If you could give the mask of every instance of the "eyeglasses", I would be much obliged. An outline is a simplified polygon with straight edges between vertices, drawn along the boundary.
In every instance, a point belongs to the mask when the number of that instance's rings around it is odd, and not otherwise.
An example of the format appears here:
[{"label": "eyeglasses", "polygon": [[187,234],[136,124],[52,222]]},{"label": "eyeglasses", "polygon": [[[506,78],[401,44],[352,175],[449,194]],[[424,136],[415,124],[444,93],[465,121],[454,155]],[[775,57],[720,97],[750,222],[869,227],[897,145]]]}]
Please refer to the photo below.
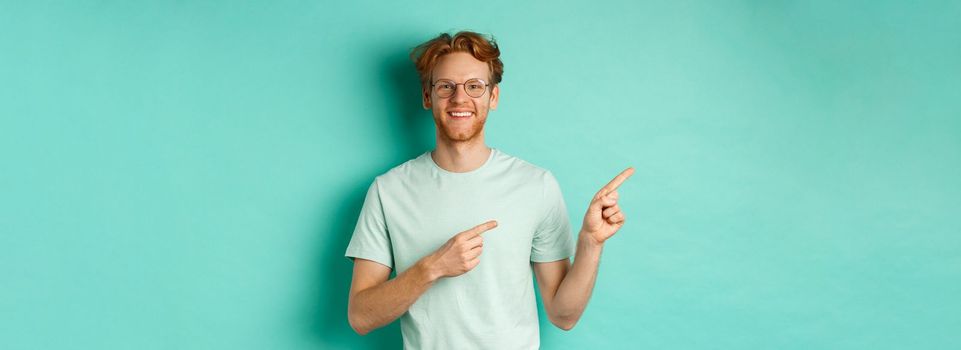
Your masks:
[{"label": "eyeglasses", "polygon": [[431,85],[434,92],[441,98],[447,98],[453,95],[456,90],[458,85],[464,85],[464,89],[468,96],[475,98],[481,97],[486,91],[489,85],[486,81],[474,78],[460,84],[454,82],[450,80],[443,79],[435,82]]}]

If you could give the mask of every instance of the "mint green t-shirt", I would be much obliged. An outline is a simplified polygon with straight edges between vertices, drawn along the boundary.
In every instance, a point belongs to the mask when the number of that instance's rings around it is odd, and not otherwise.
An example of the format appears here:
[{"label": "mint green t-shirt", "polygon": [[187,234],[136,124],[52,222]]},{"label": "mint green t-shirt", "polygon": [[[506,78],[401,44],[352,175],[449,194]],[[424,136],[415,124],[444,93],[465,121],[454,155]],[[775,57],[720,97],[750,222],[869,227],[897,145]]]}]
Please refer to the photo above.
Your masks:
[{"label": "mint green t-shirt", "polygon": [[498,227],[483,234],[484,245],[479,264],[463,275],[438,279],[400,318],[405,349],[535,349],[539,347],[539,331],[531,262],[549,262],[572,257],[575,248],[565,205],[558,183],[550,172],[493,148],[489,157],[482,166],[470,172],[460,173],[449,172],[437,166],[428,152],[402,164],[375,178],[369,189],[354,232],[345,255],[350,258],[368,259],[403,272],[425,256],[433,252],[458,233],[490,220],[498,220]]}]

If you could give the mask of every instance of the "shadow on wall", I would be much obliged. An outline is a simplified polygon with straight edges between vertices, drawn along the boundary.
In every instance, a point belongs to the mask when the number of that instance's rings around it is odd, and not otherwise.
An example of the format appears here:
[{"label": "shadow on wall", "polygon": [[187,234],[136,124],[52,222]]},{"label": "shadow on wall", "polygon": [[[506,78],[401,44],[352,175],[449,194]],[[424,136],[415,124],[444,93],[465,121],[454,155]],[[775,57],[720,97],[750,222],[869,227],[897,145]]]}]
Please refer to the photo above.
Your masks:
[{"label": "shadow on wall", "polygon": [[[399,320],[363,336],[359,336],[350,328],[347,318],[347,305],[353,265],[344,255],[358,218],[367,191],[374,177],[433,148],[433,123],[429,112],[424,110],[421,103],[419,78],[408,55],[410,48],[396,45],[387,45],[391,50],[387,51],[378,72],[385,82],[373,98],[386,97],[388,112],[384,117],[387,125],[397,125],[401,127],[387,131],[388,139],[383,143],[397,146],[391,151],[398,156],[388,164],[377,164],[378,172],[366,174],[362,177],[351,181],[351,185],[343,188],[334,189],[326,200],[339,204],[334,212],[320,217],[331,218],[319,224],[319,257],[312,266],[317,293],[311,295],[309,323],[312,335],[328,348],[332,345],[343,349],[403,349]],[[382,159],[382,157],[366,157],[362,154],[356,154],[357,159]],[[402,118],[398,124],[394,118]],[[392,271],[391,279],[397,274]],[[415,40],[397,42],[417,42]]]},{"label": "shadow on wall", "polygon": [[402,162],[416,157],[425,152],[434,148],[436,143],[434,123],[430,111],[424,109],[422,103],[420,80],[415,68],[408,55],[410,48],[404,48],[403,55],[390,58],[384,68],[383,75],[390,78],[390,90],[382,92],[384,96],[389,96],[395,99],[388,105],[392,110],[400,111],[401,123],[402,127],[394,132],[395,139],[403,142],[398,142],[399,147],[403,146],[407,147],[404,153],[405,157],[394,165],[398,165]]}]

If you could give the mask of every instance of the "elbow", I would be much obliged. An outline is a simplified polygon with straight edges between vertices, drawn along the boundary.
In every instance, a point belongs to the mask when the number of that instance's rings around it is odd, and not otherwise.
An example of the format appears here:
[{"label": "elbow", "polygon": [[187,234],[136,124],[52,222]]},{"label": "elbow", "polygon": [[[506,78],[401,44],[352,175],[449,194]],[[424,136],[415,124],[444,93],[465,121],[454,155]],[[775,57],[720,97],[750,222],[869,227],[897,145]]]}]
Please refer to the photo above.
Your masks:
[{"label": "elbow", "polygon": [[366,328],[359,327],[353,324],[352,323],[351,327],[358,335],[363,336],[369,333],[369,330],[365,329]]},{"label": "elbow", "polygon": [[348,314],[348,321],[350,326],[358,335],[363,336],[370,333],[371,329],[365,325],[353,314]]},{"label": "elbow", "polygon": [[571,318],[557,317],[550,320],[552,324],[564,331],[569,331],[574,328],[578,320],[575,318]]},{"label": "elbow", "polygon": [[569,310],[560,310],[556,308],[547,308],[547,313],[549,321],[558,328],[565,331],[569,331],[574,328],[582,313]]}]

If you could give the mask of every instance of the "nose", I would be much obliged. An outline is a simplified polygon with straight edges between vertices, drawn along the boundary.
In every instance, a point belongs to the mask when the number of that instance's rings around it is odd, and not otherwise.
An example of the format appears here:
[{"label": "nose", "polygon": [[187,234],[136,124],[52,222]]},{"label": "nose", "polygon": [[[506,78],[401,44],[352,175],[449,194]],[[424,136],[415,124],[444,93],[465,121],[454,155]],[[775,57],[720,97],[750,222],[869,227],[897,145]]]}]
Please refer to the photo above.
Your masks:
[{"label": "nose", "polygon": [[453,93],[450,97],[452,102],[458,102],[467,101],[471,98],[466,94],[466,85],[460,84],[455,87],[455,91]]}]

